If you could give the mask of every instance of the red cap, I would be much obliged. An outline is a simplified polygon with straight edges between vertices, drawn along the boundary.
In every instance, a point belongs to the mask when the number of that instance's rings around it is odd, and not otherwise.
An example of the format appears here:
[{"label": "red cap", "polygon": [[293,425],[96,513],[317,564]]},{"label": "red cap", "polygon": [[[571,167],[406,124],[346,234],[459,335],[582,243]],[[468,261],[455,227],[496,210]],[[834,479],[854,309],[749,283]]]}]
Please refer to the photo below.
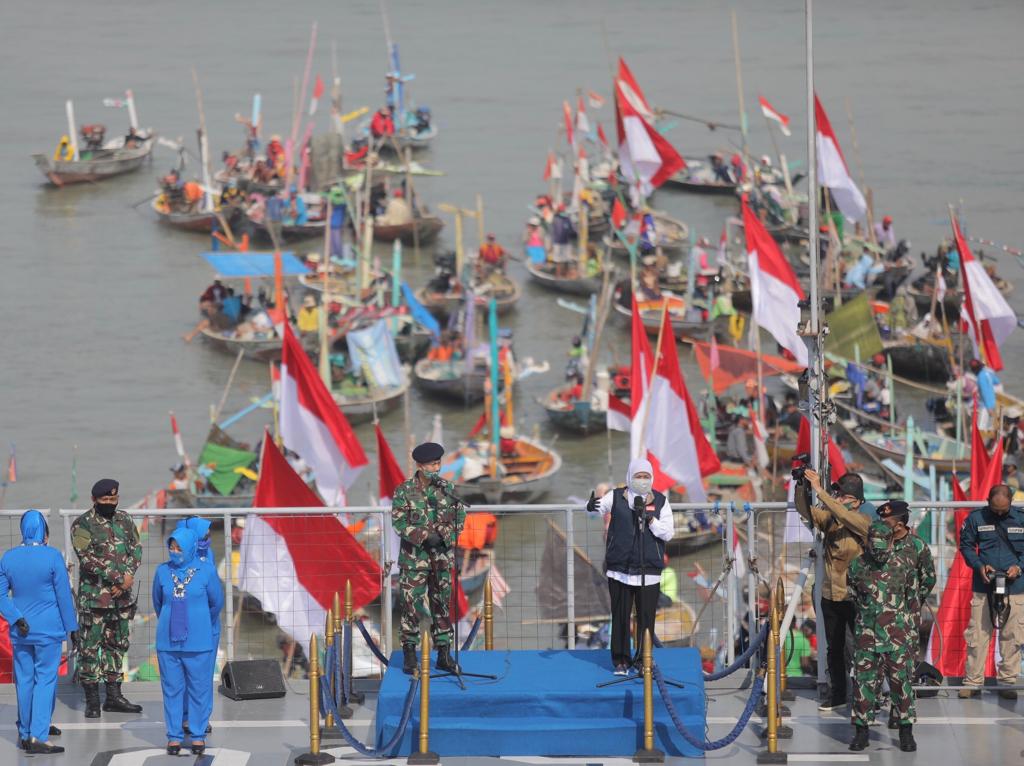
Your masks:
[{"label": "red cap", "polygon": [[885,216],[884,216],[882,220],[883,224],[891,224],[893,220],[891,216],[887,215]]}]

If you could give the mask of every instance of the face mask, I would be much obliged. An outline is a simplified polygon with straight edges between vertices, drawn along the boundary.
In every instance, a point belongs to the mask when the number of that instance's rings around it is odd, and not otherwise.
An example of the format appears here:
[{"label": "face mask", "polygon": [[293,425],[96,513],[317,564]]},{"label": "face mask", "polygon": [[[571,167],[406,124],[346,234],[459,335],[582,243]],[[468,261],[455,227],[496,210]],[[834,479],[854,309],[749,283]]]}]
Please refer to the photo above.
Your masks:
[{"label": "face mask", "polygon": [[200,553],[205,553],[209,551],[210,545],[210,540],[207,536],[198,541],[197,548]]},{"label": "face mask", "polygon": [[886,525],[880,522],[872,523],[867,536],[866,547],[866,553],[879,564],[885,564],[888,560],[891,554],[892,530]]},{"label": "face mask", "polygon": [[630,488],[634,493],[645,497],[652,489],[653,479],[639,479],[634,477],[630,481]]},{"label": "face mask", "polygon": [[423,473],[428,480],[432,482],[436,482],[440,477],[440,471],[428,471],[424,470]]},{"label": "face mask", "polygon": [[98,514],[108,519],[112,518],[117,508],[117,503],[100,503],[96,502],[94,506]]},{"label": "face mask", "polygon": [[169,551],[169,558],[171,563],[177,566],[183,565],[184,560],[184,553],[179,551]]}]

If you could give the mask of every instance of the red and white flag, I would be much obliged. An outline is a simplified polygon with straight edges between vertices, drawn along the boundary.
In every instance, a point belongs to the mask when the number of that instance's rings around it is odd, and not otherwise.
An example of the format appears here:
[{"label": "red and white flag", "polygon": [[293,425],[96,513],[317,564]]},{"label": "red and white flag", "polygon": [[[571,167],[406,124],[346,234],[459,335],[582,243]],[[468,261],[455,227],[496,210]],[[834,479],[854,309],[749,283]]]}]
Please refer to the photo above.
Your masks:
[{"label": "red and white flag", "polygon": [[329,505],[340,505],[344,503],[346,489],[352,485],[361,469],[369,463],[359,441],[290,327],[286,325],[284,330],[279,401],[280,434],[286,447],[297,453],[312,468],[320,494]]},{"label": "red and white flag", "polygon": [[1017,317],[980,262],[972,255],[955,217],[952,222],[955,239],[960,258],[964,297],[961,309],[961,318],[973,343],[975,353],[987,366],[996,371],[1003,370],[1000,348],[1017,325]]},{"label": "red and white flag", "polygon": [[765,117],[777,123],[782,133],[787,137],[791,135],[789,126],[790,118],[777,110],[762,96],[758,95],[762,112]]},{"label": "red and white flag", "polygon": [[[831,480],[834,481],[846,474],[848,470],[840,450],[830,435],[827,441],[828,457],[830,469]],[[796,444],[795,454],[812,453],[810,424],[806,416],[801,418]]]},{"label": "red and white flag", "polygon": [[947,284],[942,273],[942,269],[941,266],[937,266],[935,276],[935,287],[934,287],[936,299],[939,302],[943,302],[947,291]]},{"label": "red and white flag", "polygon": [[817,180],[818,184],[829,188],[839,209],[847,219],[854,222],[865,220],[867,208],[865,199],[850,174],[838,141],[827,116],[816,94],[815,96],[816,145],[817,151]]},{"label": "red and white flag", "polygon": [[[378,484],[378,501],[381,506],[390,507],[395,489],[406,480],[402,471],[378,423],[375,427],[379,471]],[[389,523],[385,523],[384,528],[388,530],[389,558],[392,563],[391,574],[396,573],[400,546],[400,539]]]},{"label": "red and white flag", "polygon": [[618,73],[616,78],[616,100],[620,96],[624,97],[632,107],[632,111],[636,113],[646,122],[653,125],[655,116],[636,80],[623,58],[620,57]]},{"label": "red and white flag", "polygon": [[579,96],[577,101],[576,124],[576,129],[579,134],[585,137],[589,136],[591,132],[591,126],[585,110],[583,97]]},{"label": "red and white flag", "polygon": [[[649,387],[634,415],[631,442],[633,456],[646,455],[654,469],[654,487],[661,492],[680,484],[686,488],[688,500],[693,503],[707,500],[702,478],[720,470],[721,464],[703,432],[697,412],[686,387],[679,363],[669,315],[665,311],[661,348]],[[639,320],[634,303],[634,322]],[[636,376],[637,366],[631,373]]]},{"label": "red and white flag", "polygon": [[617,195],[612,205],[611,218],[611,223],[615,229],[620,230],[626,226],[628,217],[625,207]]},{"label": "red and white flag", "polygon": [[553,151],[549,151],[548,154],[543,177],[544,181],[555,180],[560,180],[562,177],[561,166],[561,162]]},{"label": "red and white flag", "polygon": [[316,77],[311,100],[309,107],[309,116],[312,117],[316,112],[318,107],[318,103],[324,92],[324,83],[319,73]]},{"label": "red and white flag", "polygon": [[636,107],[634,98],[628,95],[628,84],[620,78],[616,83],[616,118],[619,160],[624,177],[630,182],[631,190],[638,192],[639,196],[645,198],[675,173],[686,167],[685,161],[664,137],[660,135]]},{"label": "red and white flag", "polygon": [[728,236],[726,224],[723,224],[716,256],[716,262],[721,266],[728,266]]},{"label": "red and white flag", "polygon": [[[308,644],[310,636],[322,630],[335,593],[344,593],[346,580],[351,582],[354,606],[358,609],[374,601],[380,595],[382,576],[377,562],[348,531],[335,514],[304,515],[298,514],[266,515],[249,514],[246,519],[240,554],[239,587],[257,598],[265,611],[274,613],[278,625],[302,645]],[[254,507],[261,508],[322,507],[323,503],[289,464],[269,436],[264,436]]]},{"label": "red and white flag", "polygon": [[610,150],[609,143],[602,124],[598,122],[597,128],[597,132],[598,140],[604,152],[609,152]]},{"label": "red and white flag", "polygon": [[575,150],[576,143],[575,140],[573,120],[571,106],[567,100],[563,102],[563,108],[564,126],[567,140],[570,146]]},{"label": "red and white flag", "polygon": [[742,196],[742,211],[749,265],[754,322],[768,330],[781,345],[792,353],[798,363],[807,367],[808,361],[807,347],[798,333],[801,312],[798,303],[805,297],[792,267],[782,254],[778,246],[749,207],[746,195]]},{"label": "red and white flag", "polygon": [[590,106],[595,109],[599,109],[603,107],[605,103],[605,98],[595,91],[588,91],[587,95]]}]

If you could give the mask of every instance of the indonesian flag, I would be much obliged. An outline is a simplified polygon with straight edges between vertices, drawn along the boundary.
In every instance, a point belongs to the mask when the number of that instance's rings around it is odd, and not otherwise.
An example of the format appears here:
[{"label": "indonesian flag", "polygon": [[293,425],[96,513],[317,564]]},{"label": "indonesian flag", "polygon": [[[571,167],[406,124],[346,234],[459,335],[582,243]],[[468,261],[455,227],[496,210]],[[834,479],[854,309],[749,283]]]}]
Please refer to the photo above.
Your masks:
[{"label": "indonesian flag", "polygon": [[625,98],[636,113],[646,122],[653,125],[655,118],[654,113],[647,101],[635,78],[623,58],[619,57],[619,71],[616,78],[616,92]]},{"label": "indonesian flag", "polygon": [[563,102],[563,108],[564,124],[567,140],[570,146],[575,150],[575,139],[572,112],[571,106],[567,100]]},{"label": "indonesian flag", "polygon": [[748,254],[754,321],[769,331],[779,344],[791,352],[798,363],[805,367],[808,365],[808,352],[804,342],[797,332],[800,321],[800,309],[798,303],[804,295],[792,267],[782,254],[778,246],[752,211],[744,194],[742,198],[742,213]]},{"label": "indonesian flag", "polygon": [[314,116],[317,110],[319,100],[322,96],[324,92],[324,83],[319,73],[316,77],[309,109],[309,115],[310,117]]},{"label": "indonesian flag", "polygon": [[[240,554],[239,587],[259,600],[264,610],[274,614],[280,627],[303,645],[308,643],[310,636],[323,630],[326,615],[335,593],[344,593],[346,581],[351,581],[354,607],[358,609],[374,601],[381,592],[382,573],[376,561],[348,531],[337,516],[330,514],[304,515],[299,514],[265,515],[249,514],[246,519]],[[270,438],[265,436],[254,505],[259,508],[322,507],[323,503],[292,468]]]},{"label": "indonesian flag", "polygon": [[320,378],[315,368],[289,327],[285,326],[283,342],[279,402],[280,432],[285,445],[299,455],[312,469],[321,495],[330,505],[340,505],[344,503],[346,489],[352,485],[361,469],[368,464],[367,458],[351,427]]},{"label": "indonesian flag", "polygon": [[670,177],[686,166],[683,159],[667,140],[662,137],[636,107],[627,92],[628,86],[622,79],[616,81],[616,115],[619,161],[624,176],[641,197],[647,197]]},{"label": "indonesian flag", "polygon": [[[828,449],[828,458],[833,482],[846,474],[848,470],[841,452],[830,436],[827,441]],[[809,422],[806,416],[801,419],[795,449],[795,454],[812,453],[810,426]]]},{"label": "indonesian flag", "polygon": [[609,394],[608,400],[607,425],[609,429],[627,432],[631,432],[632,412],[630,405],[613,394]]},{"label": "indonesian flag", "polygon": [[850,175],[837,138],[826,114],[819,100],[815,94],[815,110],[818,184],[829,188],[839,209],[847,219],[854,222],[865,220],[867,206],[864,198]]},{"label": "indonesian flag", "polygon": [[605,98],[595,91],[588,91],[588,101],[591,107],[595,109],[598,109],[604,106],[605,102]]},{"label": "indonesian flag", "polygon": [[604,152],[607,153],[610,151],[609,143],[602,124],[598,122],[597,128],[597,132],[598,140]]},{"label": "indonesian flag", "polygon": [[[957,510],[954,516],[954,526],[956,538],[956,551],[939,604],[927,651],[927,659],[946,676],[963,676],[966,659],[966,643],[964,634],[970,619],[972,591],[972,571],[959,551],[960,533],[970,510]],[[1002,441],[998,439],[993,454],[989,455],[977,425],[977,413],[975,405],[975,416],[972,420],[971,478],[970,497],[966,495],[955,475],[953,483],[954,501],[985,500],[991,487],[1001,482],[1003,459]],[[985,675],[995,676],[994,652],[997,641],[994,636],[989,645]]]},{"label": "indonesian flag", "polygon": [[1003,369],[1000,348],[1017,325],[1016,315],[984,269],[982,265],[972,254],[961,232],[958,222],[954,217],[952,224],[957,247],[960,257],[964,296],[961,312],[961,317],[974,346],[975,353],[992,369],[998,371]]},{"label": "indonesian flag", "polygon": [[[670,317],[665,311],[660,354],[650,384],[635,413],[631,435],[632,454],[637,455],[645,454],[654,468],[654,488],[663,491],[680,484],[686,488],[689,502],[698,502],[706,500],[702,477],[719,471],[722,465],[701,428],[697,412],[688,392],[680,369]],[[634,303],[634,323],[647,340]],[[649,347],[641,350],[641,365],[650,352]],[[632,377],[644,379],[646,375],[637,376],[637,368],[634,364]]]},{"label": "indonesian flag", "polygon": [[[401,469],[378,423],[374,425],[376,437],[379,471],[378,494],[378,501],[381,506],[390,507],[395,490],[405,479]],[[388,523],[384,526],[388,530],[389,558],[392,563],[391,574],[397,573],[397,564],[399,553],[400,539]]]},{"label": "indonesian flag", "polygon": [[777,123],[782,133],[787,137],[791,135],[789,126],[790,118],[777,110],[762,96],[759,95],[759,100],[762,112],[766,118]]},{"label": "indonesian flag", "polygon": [[553,151],[549,151],[548,154],[543,177],[544,181],[553,180],[560,180],[562,176],[561,169],[561,163]]},{"label": "indonesian flag", "polygon": [[617,195],[612,205],[611,218],[611,222],[614,228],[620,230],[626,226],[628,216],[624,206]]},{"label": "indonesian flag", "polygon": [[943,302],[947,292],[947,284],[942,273],[941,265],[936,267],[935,282],[935,287],[934,287],[936,299],[939,302]]},{"label": "indonesian flag", "polygon": [[584,136],[589,136],[591,132],[591,126],[585,111],[583,96],[579,95],[577,103],[576,124],[576,129],[578,133]]}]

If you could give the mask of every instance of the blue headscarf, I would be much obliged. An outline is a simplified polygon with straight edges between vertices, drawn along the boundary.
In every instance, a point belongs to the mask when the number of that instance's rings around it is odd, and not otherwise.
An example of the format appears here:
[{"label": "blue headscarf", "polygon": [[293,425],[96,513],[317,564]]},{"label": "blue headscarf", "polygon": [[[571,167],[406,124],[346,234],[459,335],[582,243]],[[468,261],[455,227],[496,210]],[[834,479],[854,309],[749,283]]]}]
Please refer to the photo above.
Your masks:
[{"label": "blue headscarf", "polygon": [[184,642],[188,636],[188,626],[187,605],[185,593],[187,585],[197,570],[189,567],[195,558],[197,550],[197,539],[195,533],[188,528],[178,527],[168,539],[168,548],[171,541],[175,541],[181,549],[180,561],[175,561],[173,552],[169,563],[172,581],[172,597],[170,601],[170,611],[169,637],[172,642]]},{"label": "blue headscarf", "polygon": [[209,531],[212,524],[209,520],[198,517],[189,517],[180,521],[177,526],[177,529],[187,529],[193,532],[197,539],[197,550],[198,554],[201,558],[205,558],[208,553],[210,545],[210,541],[208,537]]},{"label": "blue headscarf", "polygon": [[48,531],[48,526],[44,517],[38,510],[30,509],[25,512],[21,518],[20,522],[23,544],[28,545],[38,545],[43,544]]}]

